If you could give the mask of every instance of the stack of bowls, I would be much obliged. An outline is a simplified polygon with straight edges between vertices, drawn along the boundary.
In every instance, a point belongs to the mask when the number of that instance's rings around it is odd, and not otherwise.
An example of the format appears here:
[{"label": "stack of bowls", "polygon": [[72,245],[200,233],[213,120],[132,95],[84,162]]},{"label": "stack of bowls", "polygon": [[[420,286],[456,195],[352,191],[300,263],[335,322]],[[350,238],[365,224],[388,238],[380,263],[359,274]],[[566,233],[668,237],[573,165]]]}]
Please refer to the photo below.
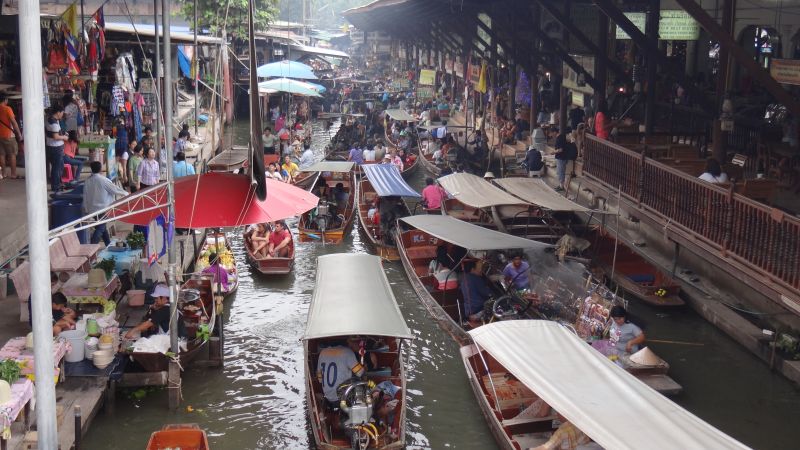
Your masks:
[{"label": "stack of bowls", "polygon": [[104,369],[114,360],[115,356],[109,349],[107,350],[98,350],[93,353],[93,361],[95,366],[99,369]]},{"label": "stack of bowls", "polygon": [[[84,345],[85,349],[84,354],[87,359],[92,360],[94,352],[98,350],[98,345],[96,340],[92,341],[91,341],[88,338]],[[89,343],[91,342],[95,342],[93,343]]]}]

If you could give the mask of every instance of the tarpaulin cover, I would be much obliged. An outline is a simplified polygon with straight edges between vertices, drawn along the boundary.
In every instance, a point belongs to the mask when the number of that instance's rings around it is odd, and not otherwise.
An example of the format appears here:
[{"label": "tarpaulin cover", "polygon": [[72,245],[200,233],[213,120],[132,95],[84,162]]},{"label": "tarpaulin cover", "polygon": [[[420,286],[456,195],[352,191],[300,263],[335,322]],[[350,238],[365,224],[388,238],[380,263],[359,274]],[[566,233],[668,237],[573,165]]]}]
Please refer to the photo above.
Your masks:
[{"label": "tarpaulin cover", "polygon": [[402,121],[416,121],[417,119],[413,116],[404,110],[400,109],[388,109],[384,111],[386,115],[395,120]]},{"label": "tarpaulin cover", "polygon": [[332,254],[318,257],[315,287],[308,313],[306,329],[303,336],[303,340],[340,336],[364,335],[387,336],[410,339],[414,337],[403,318],[378,256],[365,254]]},{"label": "tarpaulin cover", "polygon": [[520,249],[534,249],[552,247],[547,244],[491,230],[459,220],[449,216],[437,215],[416,215],[399,219],[415,228],[423,231],[438,238],[469,250],[497,250]]},{"label": "tarpaulin cover", "polygon": [[[555,322],[536,320],[515,320],[498,322],[481,326],[469,332],[478,348],[486,351],[517,379],[599,445],[607,449],[742,449],[746,447],[660,394],[612,362],[566,328]],[[469,353],[469,348],[462,348],[462,354]]]},{"label": "tarpaulin cover", "polygon": [[350,161],[319,161],[310,166],[306,168],[302,169],[302,171],[307,172],[335,172],[340,173],[347,172],[351,171],[355,163]]},{"label": "tarpaulin cover", "polygon": [[472,174],[466,173],[455,173],[439,178],[437,181],[452,197],[465,204],[477,208],[482,208],[503,205],[508,205],[527,204],[526,202],[506,192],[482,178]]},{"label": "tarpaulin cover", "polygon": [[257,68],[256,72],[259,77],[280,77],[304,79],[317,79],[317,77],[310,66],[296,61],[283,60],[262,65]]},{"label": "tarpaulin cover", "polygon": [[415,197],[421,197],[421,195],[408,185],[402,176],[398,168],[392,164],[365,164],[361,166],[365,173],[367,178],[372,185],[379,197],[392,196]]},{"label": "tarpaulin cover", "polygon": [[569,200],[556,192],[542,180],[533,178],[525,178],[515,177],[511,178],[494,179],[495,183],[513,195],[525,201],[553,211],[589,212],[591,210]]}]

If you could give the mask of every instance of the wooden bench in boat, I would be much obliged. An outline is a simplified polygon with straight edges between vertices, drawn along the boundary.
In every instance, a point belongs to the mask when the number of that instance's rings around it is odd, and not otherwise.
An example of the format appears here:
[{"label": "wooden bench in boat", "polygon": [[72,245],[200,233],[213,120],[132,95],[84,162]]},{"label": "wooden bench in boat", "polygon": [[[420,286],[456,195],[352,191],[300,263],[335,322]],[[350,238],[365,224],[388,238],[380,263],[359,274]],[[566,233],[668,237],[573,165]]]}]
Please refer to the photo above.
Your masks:
[{"label": "wooden bench in boat", "polygon": [[423,246],[412,246],[406,248],[406,254],[410,260],[432,260],[436,258],[438,246],[434,245],[425,245]]}]

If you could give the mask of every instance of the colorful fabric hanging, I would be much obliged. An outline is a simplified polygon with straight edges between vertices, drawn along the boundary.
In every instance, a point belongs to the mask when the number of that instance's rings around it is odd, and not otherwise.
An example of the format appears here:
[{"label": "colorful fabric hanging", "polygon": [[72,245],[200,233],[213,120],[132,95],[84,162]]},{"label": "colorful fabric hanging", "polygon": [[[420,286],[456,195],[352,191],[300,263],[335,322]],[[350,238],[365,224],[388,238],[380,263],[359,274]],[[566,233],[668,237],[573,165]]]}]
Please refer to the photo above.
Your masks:
[{"label": "colorful fabric hanging", "polygon": [[63,19],[68,28],[71,35],[74,36],[78,35],[80,31],[79,20],[78,21],[79,14],[77,8],[77,2],[75,2],[69,6],[62,16]]},{"label": "colorful fabric hanging", "polygon": [[93,15],[92,17],[97,24],[101,29],[105,29],[105,23],[103,7],[102,5]]},{"label": "colorful fabric hanging", "polygon": [[80,74],[78,43],[70,32],[68,26],[65,24],[62,28],[64,42],[64,46],[67,56],[68,72],[73,75]]}]

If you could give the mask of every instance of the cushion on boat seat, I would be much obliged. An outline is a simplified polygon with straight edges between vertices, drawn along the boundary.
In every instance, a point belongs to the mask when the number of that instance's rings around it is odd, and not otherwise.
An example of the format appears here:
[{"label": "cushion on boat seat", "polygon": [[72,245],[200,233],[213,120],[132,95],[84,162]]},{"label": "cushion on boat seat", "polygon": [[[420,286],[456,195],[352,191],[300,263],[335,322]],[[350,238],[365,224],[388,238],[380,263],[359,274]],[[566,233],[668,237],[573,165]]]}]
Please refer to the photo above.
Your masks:
[{"label": "cushion on boat seat", "polygon": [[632,281],[638,283],[654,283],[655,281],[655,275],[649,274],[632,274],[627,277]]}]

